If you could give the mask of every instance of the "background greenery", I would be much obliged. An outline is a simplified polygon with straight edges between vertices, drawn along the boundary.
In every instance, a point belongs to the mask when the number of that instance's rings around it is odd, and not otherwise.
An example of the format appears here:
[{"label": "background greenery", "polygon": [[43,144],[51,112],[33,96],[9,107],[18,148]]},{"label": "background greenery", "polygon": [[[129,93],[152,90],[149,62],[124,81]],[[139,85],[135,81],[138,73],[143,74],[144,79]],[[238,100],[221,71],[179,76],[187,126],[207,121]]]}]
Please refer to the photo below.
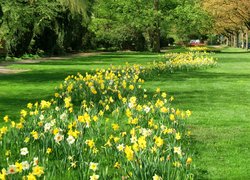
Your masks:
[{"label": "background greenery", "polygon": [[187,42],[191,38],[205,38],[208,31],[211,27],[211,23],[207,20],[211,17],[201,8],[199,0],[189,0],[185,1],[175,0],[167,1],[149,0],[86,0],[0,0],[1,4],[0,9],[0,40],[4,46],[9,56],[21,57],[24,53],[41,54],[61,54],[61,53],[81,50],[102,48],[109,49],[126,49],[143,51],[148,50],[159,52],[161,47],[167,46],[174,43],[174,40]]}]

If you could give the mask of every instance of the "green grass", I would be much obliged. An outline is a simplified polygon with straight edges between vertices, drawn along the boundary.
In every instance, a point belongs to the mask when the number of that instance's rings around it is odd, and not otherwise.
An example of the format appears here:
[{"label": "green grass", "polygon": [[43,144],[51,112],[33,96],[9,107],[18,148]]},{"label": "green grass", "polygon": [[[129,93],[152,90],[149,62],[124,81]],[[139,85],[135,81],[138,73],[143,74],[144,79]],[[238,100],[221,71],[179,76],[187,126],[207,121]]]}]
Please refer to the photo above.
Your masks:
[{"label": "green grass", "polygon": [[[250,54],[238,49],[227,48],[220,53],[213,55],[219,58],[218,67],[211,69],[188,72],[180,72],[172,74],[163,74],[159,77],[147,78],[145,86],[153,91],[157,87],[159,87],[175,97],[174,106],[183,109],[191,109],[193,113],[187,124],[192,128],[194,141],[192,145],[195,153],[194,158],[198,179],[247,179],[250,175],[250,122],[250,111],[249,107],[250,101]],[[144,53],[110,53],[96,56],[44,62],[37,64],[15,64],[10,67],[14,69],[28,69],[31,71],[10,75],[0,75],[0,117],[4,114],[8,114],[16,118],[21,108],[26,106],[27,102],[32,102],[43,99],[49,99],[53,94],[55,87],[60,84],[67,75],[74,74],[112,65],[124,65],[124,62],[145,64],[147,62],[157,60],[159,56],[158,54]]]},{"label": "green grass", "polygon": [[76,75],[79,71],[83,74],[87,71],[95,70],[97,68],[107,68],[111,65],[125,65],[126,62],[133,63],[145,63],[159,58],[159,54],[145,53],[136,53],[130,52],[128,53],[111,53],[100,55],[88,57],[78,57],[70,59],[64,60],[52,60],[45,62],[41,62],[37,64],[15,64],[7,67],[13,69],[18,69],[29,70],[28,72],[24,72],[16,74],[6,75],[0,75],[0,115],[7,114],[15,117],[16,119],[19,111],[29,102],[33,102],[38,101],[42,99],[48,99],[53,95],[55,87],[59,85],[68,75]]},{"label": "green grass", "polygon": [[175,105],[184,109],[188,108],[193,111],[193,115],[189,120],[189,124],[193,130],[194,138],[196,142],[195,146],[197,153],[194,160],[198,169],[199,177],[202,179],[206,178],[211,179],[247,179],[250,174],[249,158],[250,154],[250,126],[249,122],[250,112],[249,106],[250,102],[250,53],[233,53],[231,48],[231,52],[216,54],[219,59],[219,65],[217,68],[205,70],[186,73],[177,73],[164,76],[155,80],[147,81],[148,87],[160,86],[169,92],[169,94],[174,95],[176,99]]}]

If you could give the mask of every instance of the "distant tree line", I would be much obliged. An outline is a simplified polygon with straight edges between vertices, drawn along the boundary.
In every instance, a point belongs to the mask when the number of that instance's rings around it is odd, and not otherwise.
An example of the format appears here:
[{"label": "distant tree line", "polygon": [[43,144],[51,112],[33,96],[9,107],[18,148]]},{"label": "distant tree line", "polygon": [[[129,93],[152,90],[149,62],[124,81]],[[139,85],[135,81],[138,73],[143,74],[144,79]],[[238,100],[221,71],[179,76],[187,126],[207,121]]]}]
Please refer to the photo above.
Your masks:
[{"label": "distant tree line", "polygon": [[10,56],[15,56],[19,57],[26,53],[39,53],[44,52],[48,54],[58,54],[69,51],[75,51],[87,49],[106,48],[138,50],[139,51],[150,50],[154,52],[159,52],[161,47],[171,44],[175,41],[186,42],[192,37],[200,38],[209,33],[211,25],[210,16],[201,6],[201,0],[170,0],[166,1],[160,0],[0,0],[0,39],[4,44],[5,48]]},{"label": "distant tree line", "polygon": [[226,44],[230,46],[246,48],[247,50],[249,47],[249,42],[250,20],[250,1],[248,0],[203,0],[202,6],[204,10],[206,10],[211,16],[213,20],[213,29],[215,34],[219,34],[223,36],[224,38],[220,39]]},{"label": "distant tree line", "polygon": [[95,34],[96,38],[95,39],[98,45],[119,47],[123,49],[146,50],[150,50],[154,52],[159,52],[161,47],[173,43],[174,40],[181,42],[187,42],[192,37],[200,38],[205,34],[207,34],[211,26],[209,22],[210,16],[201,8],[199,0],[170,0],[166,1],[160,0],[98,0],[95,4],[93,10],[92,22],[90,26],[91,31]]}]

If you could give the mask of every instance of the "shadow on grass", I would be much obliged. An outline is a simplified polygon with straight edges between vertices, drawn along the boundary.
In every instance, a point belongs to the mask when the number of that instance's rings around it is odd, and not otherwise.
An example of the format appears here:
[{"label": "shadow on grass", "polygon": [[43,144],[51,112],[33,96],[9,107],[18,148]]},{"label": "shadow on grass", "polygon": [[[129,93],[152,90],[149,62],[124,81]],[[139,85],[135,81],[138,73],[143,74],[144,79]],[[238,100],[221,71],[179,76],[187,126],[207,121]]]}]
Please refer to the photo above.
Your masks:
[{"label": "shadow on grass", "polygon": [[[161,82],[172,81],[185,81],[191,78],[204,79],[216,79],[220,78],[221,79],[230,80],[230,81],[234,79],[238,80],[239,78],[242,79],[249,79],[250,77],[250,73],[248,74],[241,74],[225,73],[207,72],[202,71],[198,70],[200,71],[179,72],[171,73],[164,73],[158,74],[157,81],[163,81]],[[150,75],[146,75],[145,78],[145,80],[146,82],[155,81],[155,76]]]},{"label": "shadow on grass", "polygon": [[[11,119],[17,122],[19,119],[19,113],[20,109],[26,108],[28,102],[33,102],[31,103],[39,102],[43,99],[48,100],[52,98],[53,97],[51,93],[47,96],[45,96],[43,92],[43,94],[40,94],[37,92],[36,96],[27,96],[27,94],[24,96],[1,97],[0,98],[1,115],[8,115],[12,118]],[[33,93],[34,93],[34,91],[30,92]],[[15,109],[12,108],[15,107]]]},{"label": "shadow on grass", "polygon": [[125,65],[125,62],[134,63],[138,63],[142,62],[144,63],[148,61],[152,61],[153,58],[157,59],[159,58],[155,55],[150,56],[150,57],[147,55],[136,55],[138,56],[130,55],[125,55],[123,54],[119,55],[115,54],[117,55],[103,55],[87,57],[77,57],[73,59],[63,60],[51,60],[44,62],[42,62],[38,65],[92,65],[94,64],[101,65],[118,64]]},{"label": "shadow on grass", "polygon": [[[200,154],[196,147],[203,145],[205,145],[205,143],[201,141],[198,141],[196,137],[192,135],[190,139],[190,144],[191,142],[192,146],[190,146],[190,149],[193,154],[193,156],[198,157],[200,156]],[[199,180],[205,180],[209,179],[209,177],[208,179],[209,171],[205,169],[195,167],[193,170],[194,175],[194,179]]]},{"label": "shadow on grass", "polygon": [[224,53],[233,54],[239,54],[250,53],[249,48],[248,50],[240,48],[225,47],[221,49],[223,50],[219,53],[223,53],[222,54]]},{"label": "shadow on grass", "polygon": [[[47,100],[51,99],[55,91],[54,88],[60,84],[68,75],[76,75],[78,71],[66,71],[68,70],[62,71],[32,71],[15,74],[5,75],[0,75],[0,83],[3,88],[4,86],[7,91],[5,90],[0,97],[0,116],[8,114],[14,119],[18,121],[19,117],[19,111],[27,106],[27,103],[30,102],[35,103],[33,102],[39,101],[39,103],[42,99]],[[22,86],[24,87],[22,90]],[[84,73],[86,72],[81,72]]]},{"label": "shadow on grass", "polygon": [[235,51],[235,52],[226,51],[222,51],[220,52],[216,52],[214,53],[223,54],[246,54],[246,53],[250,54],[250,51],[245,51],[239,52]]},{"label": "shadow on grass", "polygon": [[[70,70],[64,69],[66,70],[54,70],[50,71],[50,72],[45,70],[43,71],[32,71],[15,74],[7,75],[0,75],[0,80],[1,82],[6,81],[10,81],[13,83],[35,83],[33,84],[44,82],[54,82],[56,81],[63,82],[64,78],[65,78],[69,75],[75,75],[80,71],[74,70]],[[86,74],[84,73],[88,71],[82,71],[81,74]],[[88,72],[90,72],[89,70]]]}]

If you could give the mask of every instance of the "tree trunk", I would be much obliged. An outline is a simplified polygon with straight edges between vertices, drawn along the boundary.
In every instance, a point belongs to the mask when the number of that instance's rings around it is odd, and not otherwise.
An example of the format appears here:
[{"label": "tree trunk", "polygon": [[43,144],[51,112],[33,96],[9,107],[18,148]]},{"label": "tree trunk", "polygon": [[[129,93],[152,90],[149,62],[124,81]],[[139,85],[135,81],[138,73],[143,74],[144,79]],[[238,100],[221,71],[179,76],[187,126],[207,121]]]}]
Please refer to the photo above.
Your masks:
[{"label": "tree trunk", "polygon": [[234,41],[233,35],[231,33],[230,38],[230,47],[233,47]]},{"label": "tree trunk", "polygon": [[240,33],[238,32],[236,32],[236,46],[238,49],[240,42],[240,38],[239,37]]},{"label": "tree trunk", "polygon": [[246,50],[248,50],[248,42],[249,44],[248,37],[248,30],[246,30]]},{"label": "tree trunk", "polygon": [[2,6],[0,4],[0,20],[2,18],[3,14]]},{"label": "tree trunk", "polygon": [[233,37],[233,47],[237,47],[237,34],[234,34]]},{"label": "tree trunk", "polygon": [[3,22],[2,20],[3,14],[3,13],[1,5],[0,6],[0,28]]},{"label": "tree trunk", "polygon": [[160,24],[159,20],[160,21],[158,16],[159,6],[159,0],[154,0],[154,11],[155,15],[156,15],[154,24],[153,37],[152,51],[155,52],[160,52]]},{"label": "tree trunk", "polygon": [[245,49],[244,48],[245,46],[244,45],[244,31],[242,31],[241,34],[241,48]]}]

